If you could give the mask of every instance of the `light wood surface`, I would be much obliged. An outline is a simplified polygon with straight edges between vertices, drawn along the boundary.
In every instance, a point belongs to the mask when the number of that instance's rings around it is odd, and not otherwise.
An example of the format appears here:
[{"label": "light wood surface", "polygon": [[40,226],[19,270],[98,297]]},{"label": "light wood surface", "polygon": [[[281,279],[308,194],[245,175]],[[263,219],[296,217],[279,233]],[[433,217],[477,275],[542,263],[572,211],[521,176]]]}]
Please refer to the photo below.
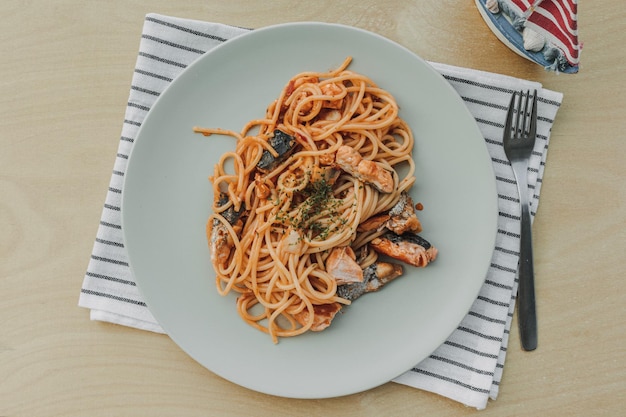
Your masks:
[{"label": "light wood surface", "polygon": [[499,399],[480,412],[484,416],[559,416],[622,415],[626,406],[626,302],[624,257],[626,236],[626,103],[624,65],[626,61],[626,10],[621,0],[583,2],[579,6],[579,34],[584,43],[581,71],[576,75],[557,75],[515,55],[492,35],[471,1],[441,0],[275,1],[211,0],[162,1],[31,1],[3,0],[0,4],[0,284],[0,416],[344,416],[459,416],[479,413],[446,398],[392,383],[349,397],[313,401],[281,399],[252,392],[218,378],[193,361],[165,336],[89,320],[88,311],[77,307],[79,291],[92,248],[118,144],[120,132],[145,13],[153,12],[249,27],[304,20],[337,22],[375,31],[406,46],[428,60],[475,68],[540,81],[548,88],[565,93],[553,131],[540,206],[534,227],[540,343],[537,352],[522,353],[514,321]]}]

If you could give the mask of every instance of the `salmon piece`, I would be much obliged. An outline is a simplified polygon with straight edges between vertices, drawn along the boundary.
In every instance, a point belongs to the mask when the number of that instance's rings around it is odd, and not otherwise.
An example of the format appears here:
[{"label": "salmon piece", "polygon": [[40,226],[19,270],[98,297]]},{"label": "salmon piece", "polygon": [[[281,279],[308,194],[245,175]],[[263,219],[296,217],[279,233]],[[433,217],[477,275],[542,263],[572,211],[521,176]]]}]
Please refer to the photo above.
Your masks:
[{"label": "salmon piece", "polygon": [[[342,308],[341,304],[335,302],[335,303],[315,305],[313,306],[314,314],[313,323],[310,329],[312,331],[321,331],[328,327],[335,316]],[[306,309],[301,312],[294,315],[294,319],[303,326],[307,323],[310,315],[309,310]]]},{"label": "salmon piece", "polygon": [[418,233],[422,231],[422,226],[415,212],[412,199],[407,193],[402,192],[399,200],[389,212],[371,217],[359,225],[357,231],[360,232],[379,231],[386,227],[388,229],[399,235],[408,232]]},{"label": "salmon piece", "polygon": [[396,278],[403,274],[403,267],[398,264],[383,262],[377,262],[367,267],[364,271],[364,282],[350,283],[338,286],[336,295],[347,300],[353,301],[366,293],[377,291],[386,284]]},{"label": "salmon piece", "polygon": [[332,153],[328,152],[330,153],[325,153],[320,155],[319,157],[319,161],[321,165],[329,166],[334,164],[335,162],[335,153]]},{"label": "salmon piece", "polygon": [[[334,83],[328,83],[330,84],[325,84],[321,87],[321,91],[323,95],[334,97],[341,95],[343,91],[341,87]],[[340,109],[342,105],[343,100],[336,98],[338,99],[326,100],[324,101],[323,106],[324,108],[335,109]]]},{"label": "salmon piece", "polygon": [[385,227],[390,219],[390,216],[387,214],[382,214],[380,215],[374,216],[359,224],[357,228],[357,232],[363,232],[378,231]]},{"label": "salmon piece", "polygon": [[392,174],[376,162],[363,159],[359,152],[348,146],[344,145],[339,147],[336,153],[335,161],[340,168],[361,181],[371,184],[380,191],[384,193],[390,193],[393,191],[394,183]]},{"label": "salmon piece", "polygon": [[433,246],[425,239],[414,233],[407,232],[402,235],[398,235],[392,232],[388,232],[383,235],[371,241],[370,246],[377,252],[402,261],[417,267],[424,267],[437,258],[437,249]]},{"label": "salmon piece", "polygon": [[337,247],[332,250],[326,261],[326,270],[336,281],[338,286],[340,285],[352,282],[363,282],[363,271],[356,261],[356,256],[351,247],[346,246],[344,247]]},{"label": "salmon piece", "polygon": [[209,244],[211,252],[211,260],[216,270],[220,270],[220,267],[225,267],[230,255],[233,244],[232,239],[229,234],[227,229],[221,222],[214,220],[212,225]]},{"label": "salmon piece", "polygon": [[389,212],[389,219],[386,225],[387,228],[397,234],[400,235],[406,232],[411,232],[418,233],[422,231],[422,226],[415,212],[414,203],[411,197],[406,192],[402,192],[399,200],[393,208]]},{"label": "salmon piece", "polygon": [[[211,260],[216,270],[225,266],[230,256],[234,243],[226,227],[221,221],[214,219],[212,224],[207,224],[207,229],[210,229],[209,245],[211,252]],[[220,213],[231,225],[236,226],[240,221],[240,217],[244,211],[243,205],[238,212],[233,206]],[[227,193],[220,193],[217,203],[218,208],[225,205],[230,201]]]}]

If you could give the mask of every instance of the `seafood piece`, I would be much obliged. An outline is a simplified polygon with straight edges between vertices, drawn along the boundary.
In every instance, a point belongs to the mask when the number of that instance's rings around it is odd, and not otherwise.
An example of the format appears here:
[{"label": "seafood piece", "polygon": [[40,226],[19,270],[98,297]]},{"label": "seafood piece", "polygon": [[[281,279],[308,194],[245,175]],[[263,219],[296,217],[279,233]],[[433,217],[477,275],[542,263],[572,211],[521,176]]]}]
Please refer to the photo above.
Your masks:
[{"label": "seafood piece", "polygon": [[403,274],[403,267],[398,264],[383,262],[376,262],[363,270],[364,280],[361,282],[350,283],[338,286],[336,294],[340,297],[350,301],[355,300],[365,293],[372,292],[379,290],[382,286]]},{"label": "seafood piece", "polygon": [[337,121],[341,120],[341,113],[338,109],[333,109],[325,108],[320,111],[319,115],[318,120],[331,121]]},{"label": "seafood piece", "polygon": [[[335,83],[324,84],[322,87],[321,85],[321,91],[323,95],[334,97],[340,96],[345,91]],[[342,105],[342,101],[341,98],[332,98],[334,99],[324,101],[323,106],[325,108],[336,109],[340,109]]]},{"label": "seafood piece", "polygon": [[298,109],[298,115],[306,115],[312,110],[314,106],[313,101],[306,101],[308,97],[310,97],[311,93],[305,90],[306,91],[300,91],[297,97],[294,101],[293,107]]},{"label": "seafood piece", "polygon": [[269,141],[270,146],[279,154],[275,158],[270,151],[264,149],[261,158],[256,167],[262,172],[266,173],[273,170],[276,167],[282,163],[294,152],[297,143],[294,137],[286,133],[276,129]]},{"label": "seafood piece", "polygon": [[417,267],[424,267],[436,259],[438,250],[425,239],[415,233],[407,232],[402,235],[398,235],[390,231],[375,239],[370,242],[370,246],[376,251],[380,253],[405,262]]},{"label": "seafood piece", "polygon": [[322,181],[330,185],[334,185],[341,174],[341,170],[335,168],[331,166],[319,167],[321,166],[315,166],[312,171],[310,181],[312,183]]},{"label": "seafood piece", "polygon": [[[321,331],[328,327],[335,316],[341,309],[342,305],[336,302],[335,303],[315,305],[313,306],[314,314],[313,324],[310,330],[315,331]],[[309,316],[309,311],[306,309],[301,312],[294,315],[295,320],[303,326],[307,323]]]},{"label": "seafood piece", "polygon": [[[232,206],[220,213],[231,225],[235,225],[245,210],[245,208],[242,204],[239,211],[235,210],[234,206]],[[219,207],[226,205],[230,201],[227,193],[220,193],[217,205]]]},{"label": "seafood piece", "polygon": [[338,285],[354,282],[362,282],[364,278],[363,270],[356,261],[356,255],[350,246],[343,247],[337,247],[332,250],[326,261],[326,270],[336,281]]},{"label": "seafood piece", "polygon": [[371,217],[358,225],[357,230],[359,232],[363,232],[378,231],[385,227],[390,219],[389,214],[383,214]]},{"label": "seafood piece", "polygon": [[[211,225],[211,230],[209,242],[211,253],[211,259],[216,271],[220,267],[225,267],[230,255],[231,250],[234,244],[226,226],[221,221],[214,219]],[[232,206],[220,213],[231,225],[235,226],[239,222],[240,217],[244,211],[243,205],[238,212]],[[225,205],[230,201],[227,193],[220,193],[217,203],[218,208]]]},{"label": "seafood piece", "polygon": [[392,174],[375,161],[363,159],[359,152],[348,146],[344,145],[339,147],[336,153],[335,160],[339,167],[356,178],[372,185],[380,191],[384,193],[389,193],[393,191],[394,183]]},{"label": "seafood piece", "polygon": [[385,227],[397,234],[402,234],[406,232],[411,232],[418,233],[422,231],[421,223],[416,215],[413,200],[407,193],[402,192],[399,200],[389,212],[374,216],[361,223],[358,227],[357,232],[381,231]]},{"label": "seafood piece", "polygon": [[355,251],[356,259],[357,263],[361,264],[365,263],[364,262],[367,258],[370,252],[369,247],[368,245],[364,245],[356,250],[358,251],[356,253]]},{"label": "seafood piece", "polygon": [[400,235],[408,231],[418,233],[422,231],[422,227],[420,222],[415,213],[414,203],[411,197],[406,192],[402,192],[399,200],[393,208],[389,212],[390,218],[386,225],[387,228],[395,233]]},{"label": "seafood piece", "polygon": [[255,187],[257,196],[261,199],[266,199],[271,195],[271,191],[272,191],[263,178],[260,173],[256,173],[254,181],[255,181]]},{"label": "seafood piece", "polygon": [[325,166],[333,165],[335,161],[335,153],[328,152],[328,153],[321,154],[319,157],[319,163],[322,165],[327,165]]},{"label": "seafood piece", "polygon": [[286,233],[281,241],[282,251],[289,253],[295,254],[299,253],[302,249],[303,245],[302,237],[298,231],[292,229]]}]

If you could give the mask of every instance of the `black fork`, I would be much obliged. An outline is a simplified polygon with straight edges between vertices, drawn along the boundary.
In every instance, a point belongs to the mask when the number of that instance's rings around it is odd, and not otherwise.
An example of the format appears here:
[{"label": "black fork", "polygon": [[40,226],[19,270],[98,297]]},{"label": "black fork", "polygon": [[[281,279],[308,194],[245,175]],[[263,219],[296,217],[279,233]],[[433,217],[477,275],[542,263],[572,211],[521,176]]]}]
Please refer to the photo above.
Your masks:
[{"label": "black fork", "polygon": [[505,125],[503,140],[505,153],[511,164],[517,181],[521,211],[519,278],[517,301],[518,305],[518,319],[521,343],[524,350],[530,351],[537,348],[537,324],[535,298],[531,224],[528,185],[527,181],[528,165],[535,143],[537,119],[537,94],[536,89],[531,96],[530,91],[514,93],[511,98]]}]

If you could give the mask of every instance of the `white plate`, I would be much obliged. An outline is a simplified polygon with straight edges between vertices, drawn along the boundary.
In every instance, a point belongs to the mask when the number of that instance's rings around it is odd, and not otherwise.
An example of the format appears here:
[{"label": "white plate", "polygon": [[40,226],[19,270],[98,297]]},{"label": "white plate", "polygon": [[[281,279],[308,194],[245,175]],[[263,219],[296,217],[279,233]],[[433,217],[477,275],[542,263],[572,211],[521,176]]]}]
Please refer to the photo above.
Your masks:
[{"label": "white plate", "polygon": [[[486,147],[476,124],[457,93],[431,66],[408,50],[380,36],[356,28],[318,23],[294,23],[259,29],[229,41],[202,56],[173,81],[149,112],[136,139],[125,177],[122,207],[123,228],[132,271],[151,311],[169,336],[196,361],[223,378],[254,390],[280,396],[302,398],[323,398],[355,393],[383,384],[417,364],[445,341],[471,307],[484,280],[495,243],[497,212],[495,181]],[[294,74],[308,70],[328,70],[336,67],[348,56],[354,57],[351,69],[367,75],[397,98],[402,116],[414,130],[417,180],[411,195],[426,208],[420,213],[424,228],[422,235],[439,248],[439,258],[426,269],[406,268],[407,274],[377,293],[364,295],[337,318],[329,329],[272,343],[270,337],[246,325],[236,313],[234,296],[221,297],[217,294],[205,233],[205,225],[213,198],[208,178],[217,159],[225,150],[234,148],[233,139],[217,136],[207,138],[191,132],[195,125],[239,130],[250,119],[263,116],[265,109]]]}]

